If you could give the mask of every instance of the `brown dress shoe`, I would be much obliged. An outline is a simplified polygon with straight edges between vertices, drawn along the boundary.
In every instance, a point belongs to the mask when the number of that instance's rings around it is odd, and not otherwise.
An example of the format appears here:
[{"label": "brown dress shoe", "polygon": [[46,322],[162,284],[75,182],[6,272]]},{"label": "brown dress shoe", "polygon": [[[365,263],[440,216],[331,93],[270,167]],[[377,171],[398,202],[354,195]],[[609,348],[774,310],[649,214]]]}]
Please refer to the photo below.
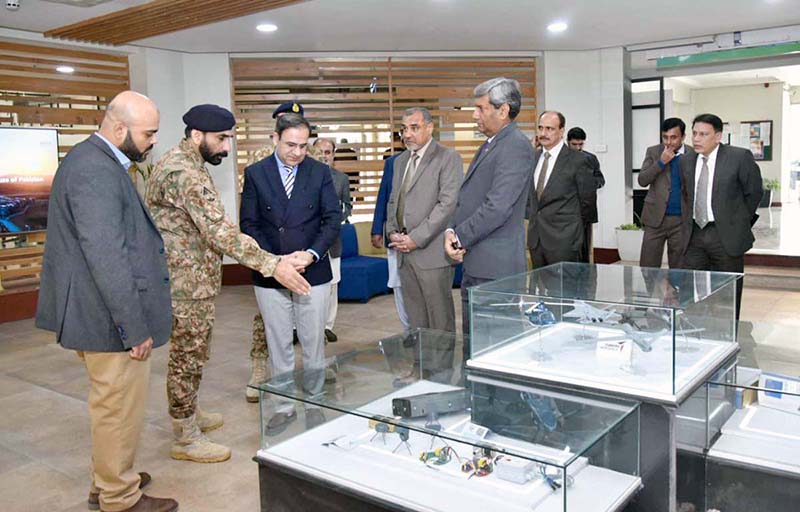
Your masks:
[{"label": "brown dress shoe", "polygon": [[121,512],[176,512],[178,509],[178,504],[175,500],[167,498],[155,498],[143,494],[138,502],[134,506],[124,510]]},{"label": "brown dress shoe", "polygon": [[[90,493],[87,502],[89,510],[100,510],[99,493]],[[140,490],[144,489],[151,481],[151,477],[148,473],[144,472],[139,473],[140,478],[140,482],[139,487]]]}]

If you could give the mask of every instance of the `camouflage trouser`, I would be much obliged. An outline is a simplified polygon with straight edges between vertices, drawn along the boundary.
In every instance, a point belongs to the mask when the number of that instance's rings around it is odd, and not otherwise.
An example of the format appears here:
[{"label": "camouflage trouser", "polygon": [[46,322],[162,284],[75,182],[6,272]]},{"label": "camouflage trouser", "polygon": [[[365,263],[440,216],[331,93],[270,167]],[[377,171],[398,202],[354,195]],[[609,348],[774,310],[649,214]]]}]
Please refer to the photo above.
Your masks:
[{"label": "camouflage trouser", "polygon": [[266,340],[265,326],[261,314],[257,313],[254,318],[253,323],[252,346],[250,354],[250,358],[268,358],[268,350]]},{"label": "camouflage trouser", "polygon": [[173,316],[173,323],[170,341],[170,350],[166,383],[170,417],[177,419],[187,418],[196,412],[197,396],[204,366],[210,356],[210,344],[215,314],[214,299],[204,299],[202,300],[172,300]]}]

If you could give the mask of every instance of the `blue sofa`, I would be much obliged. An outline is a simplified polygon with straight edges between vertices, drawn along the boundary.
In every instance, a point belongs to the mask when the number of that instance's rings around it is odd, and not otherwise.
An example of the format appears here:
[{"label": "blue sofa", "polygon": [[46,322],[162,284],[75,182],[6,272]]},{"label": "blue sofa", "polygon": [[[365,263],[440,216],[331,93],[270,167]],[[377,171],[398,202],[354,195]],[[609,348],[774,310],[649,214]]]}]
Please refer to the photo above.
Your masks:
[{"label": "blue sofa", "polygon": [[386,258],[366,256],[360,255],[358,249],[358,240],[355,228],[352,224],[343,224],[340,235],[342,242],[341,273],[341,280],[338,286],[338,300],[358,300],[365,303],[375,295],[388,293],[390,290],[387,285],[388,279],[388,264]]}]

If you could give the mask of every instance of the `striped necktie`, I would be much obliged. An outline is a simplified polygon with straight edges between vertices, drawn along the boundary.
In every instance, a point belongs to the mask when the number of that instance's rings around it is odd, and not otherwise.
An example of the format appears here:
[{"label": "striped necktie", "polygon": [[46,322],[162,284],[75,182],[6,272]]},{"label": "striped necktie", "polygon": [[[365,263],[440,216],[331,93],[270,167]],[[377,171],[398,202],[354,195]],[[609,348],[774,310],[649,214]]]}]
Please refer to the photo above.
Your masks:
[{"label": "striped necktie", "polygon": [[286,193],[287,198],[291,198],[291,196],[294,184],[295,178],[291,167],[284,165],[283,170],[284,174],[283,179],[284,188]]}]

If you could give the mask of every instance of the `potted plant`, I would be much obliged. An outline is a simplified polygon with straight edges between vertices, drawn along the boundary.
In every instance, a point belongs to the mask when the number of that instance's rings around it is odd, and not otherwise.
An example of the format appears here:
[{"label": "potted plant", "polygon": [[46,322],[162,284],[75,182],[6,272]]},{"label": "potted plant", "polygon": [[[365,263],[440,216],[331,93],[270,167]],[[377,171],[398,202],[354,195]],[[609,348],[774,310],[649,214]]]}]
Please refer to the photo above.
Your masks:
[{"label": "potted plant", "polygon": [[770,207],[772,203],[773,191],[780,191],[780,181],[777,179],[764,179],[763,184],[764,192],[759,205],[760,208],[766,208]]},{"label": "potted plant", "polygon": [[643,229],[637,224],[631,223],[621,225],[616,228],[616,237],[618,250],[621,261],[634,262],[638,262],[639,260],[643,238]]}]

